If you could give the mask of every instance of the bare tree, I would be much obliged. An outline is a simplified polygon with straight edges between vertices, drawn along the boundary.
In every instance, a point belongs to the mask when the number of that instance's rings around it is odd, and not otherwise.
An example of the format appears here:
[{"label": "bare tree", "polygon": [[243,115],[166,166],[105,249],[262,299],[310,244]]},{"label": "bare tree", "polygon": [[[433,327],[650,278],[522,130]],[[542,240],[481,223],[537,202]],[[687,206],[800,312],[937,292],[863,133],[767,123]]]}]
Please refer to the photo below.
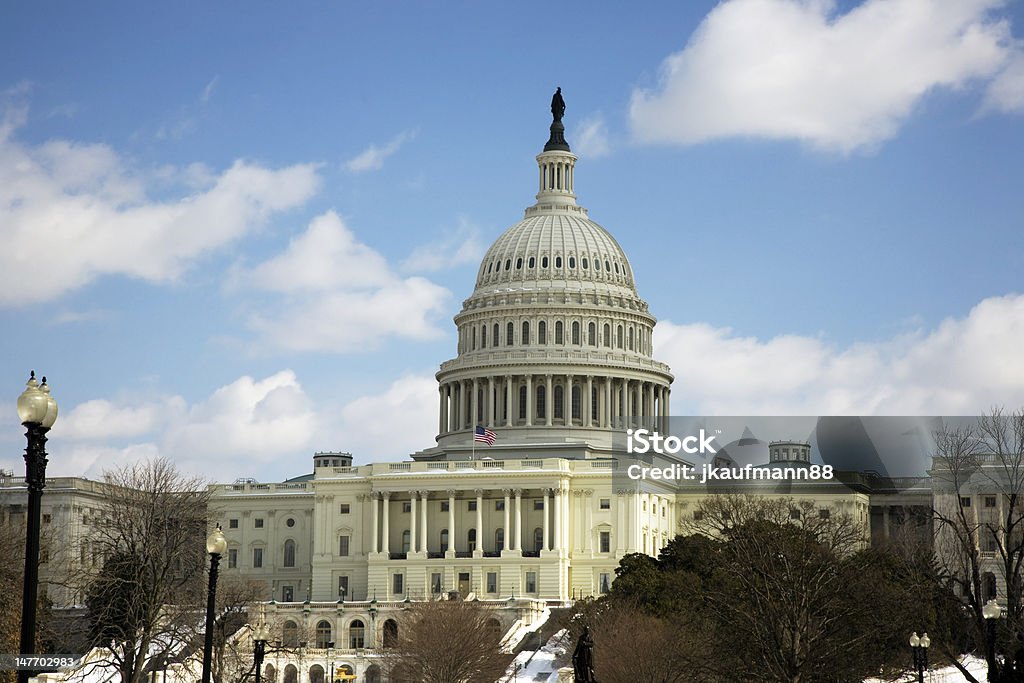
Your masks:
[{"label": "bare tree", "polygon": [[182,476],[169,461],[159,459],[127,465],[103,475],[109,487],[106,512],[92,537],[93,548],[105,559],[101,570],[83,578],[93,644],[106,649],[106,657],[92,665],[117,669],[123,683],[142,683],[148,667],[174,656],[201,631],[206,561],[205,542],[208,493],[202,480]]},{"label": "bare tree", "polygon": [[448,600],[413,604],[399,625],[399,634],[394,647],[386,650],[392,673],[391,680],[397,680],[411,672],[416,674],[415,683],[471,683],[500,680],[504,675],[512,656],[502,651],[502,633],[500,628],[495,628],[496,613],[484,606],[459,600]]},{"label": "bare tree", "polygon": [[1024,636],[1024,571],[1024,410],[1008,413],[996,407],[972,425],[947,425],[936,436],[936,453],[933,463],[933,508],[936,530],[936,553],[942,572],[938,579],[954,588],[968,609],[977,641],[985,644],[990,676],[1000,675],[994,644],[988,637],[982,607],[997,589],[997,577],[1001,580],[1005,593],[1006,617],[1004,639],[1019,643]]},{"label": "bare tree", "polygon": [[231,683],[245,679],[254,673],[253,641],[248,636],[250,626],[248,622],[255,621],[252,611],[255,605],[263,599],[267,591],[266,582],[229,575],[221,578],[217,591],[217,615],[215,620],[214,643],[211,665],[211,673],[214,683]]}]

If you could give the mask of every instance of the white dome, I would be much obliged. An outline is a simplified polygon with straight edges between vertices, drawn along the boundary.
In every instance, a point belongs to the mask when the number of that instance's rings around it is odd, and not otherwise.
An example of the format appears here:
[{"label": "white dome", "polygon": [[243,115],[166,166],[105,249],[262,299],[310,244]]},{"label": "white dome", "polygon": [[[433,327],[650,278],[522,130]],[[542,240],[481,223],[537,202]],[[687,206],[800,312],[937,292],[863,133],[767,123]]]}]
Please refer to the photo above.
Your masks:
[{"label": "white dome", "polygon": [[584,216],[559,211],[551,212],[535,212],[506,230],[490,247],[483,258],[476,282],[477,291],[530,285],[535,282],[544,288],[550,288],[553,281],[573,281],[597,283],[628,288],[630,294],[636,294],[631,268],[624,252],[614,238],[602,227]]}]

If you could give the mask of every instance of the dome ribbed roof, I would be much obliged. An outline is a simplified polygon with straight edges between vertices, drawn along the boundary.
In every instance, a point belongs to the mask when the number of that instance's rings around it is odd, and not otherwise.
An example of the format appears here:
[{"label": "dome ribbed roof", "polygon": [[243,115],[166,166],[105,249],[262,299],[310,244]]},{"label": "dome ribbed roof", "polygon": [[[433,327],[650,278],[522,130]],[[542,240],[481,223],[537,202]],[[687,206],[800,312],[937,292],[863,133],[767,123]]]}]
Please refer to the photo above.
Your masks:
[{"label": "dome ribbed roof", "polygon": [[489,248],[482,261],[476,284],[477,290],[514,286],[523,283],[543,282],[549,288],[555,281],[599,283],[603,285],[624,287],[635,294],[632,271],[625,253],[613,237],[602,227],[584,216],[558,211],[548,212],[536,212],[510,227]]}]

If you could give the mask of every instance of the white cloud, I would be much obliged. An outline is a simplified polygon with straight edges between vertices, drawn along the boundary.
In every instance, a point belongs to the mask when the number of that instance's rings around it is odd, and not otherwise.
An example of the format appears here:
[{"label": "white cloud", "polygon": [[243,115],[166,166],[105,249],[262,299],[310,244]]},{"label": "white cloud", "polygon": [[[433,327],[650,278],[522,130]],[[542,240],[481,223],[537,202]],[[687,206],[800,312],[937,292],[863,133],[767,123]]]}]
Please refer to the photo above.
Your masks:
[{"label": "white cloud", "polygon": [[841,349],[814,337],[787,335],[764,340],[733,335],[729,328],[716,328],[703,323],[684,325],[662,322],[655,328],[655,357],[670,364],[676,376],[672,410],[677,414],[854,414],[977,414],[995,404],[1017,407],[1024,405],[1024,357],[1019,353],[1020,340],[1024,338],[1024,294],[985,299],[961,319],[948,319],[932,330],[924,330],[875,343],[857,343]]},{"label": "white cloud", "polygon": [[464,264],[478,262],[483,255],[485,247],[480,238],[479,230],[466,219],[461,216],[458,221],[458,227],[439,240],[432,243],[416,247],[408,257],[401,263],[401,269],[406,272],[436,272]]},{"label": "white cloud", "polygon": [[986,94],[985,105],[987,109],[1006,112],[1024,112],[1024,52],[1019,52],[992,82]]},{"label": "white cloud", "polygon": [[413,139],[417,131],[403,131],[382,148],[371,144],[368,148],[355,157],[345,162],[344,167],[351,172],[358,173],[381,169],[387,158],[395,153],[404,143]]},{"label": "white cloud", "polygon": [[610,152],[607,127],[603,117],[599,116],[594,116],[582,119],[578,131],[575,135],[576,139],[573,143],[573,147],[581,157],[595,158],[605,156]]},{"label": "white cloud", "polygon": [[395,381],[382,393],[358,398],[346,404],[341,411],[342,423],[340,431],[344,436],[344,448],[354,454],[360,463],[378,459],[395,460],[405,459],[411,453],[434,445],[438,422],[438,392],[436,380],[430,375],[407,375]]},{"label": "white cloud", "polygon": [[205,105],[209,102],[219,82],[219,75],[215,75],[206,85],[203,89],[200,96],[200,102]]},{"label": "white cloud", "polygon": [[868,0],[840,15],[833,0],[729,0],[713,8],[683,50],[666,58],[656,90],[634,90],[629,113],[634,133],[640,141],[688,144],[735,136],[801,140],[819,148],[845,153],[875,146],[893,136],[926,94],[938,88],[956,88],[996,78],[987,100],[1002,108],[1018,108],[1023,89],[1017,69],[1007,67],[1023,53],[1012,39],[1009,22],[993,15],[1007,0]]},{"label": "white cloud", "polygon": [[[24,305],[53,299],[106,275],[118,274],[155,282],[174,281],[199,258],[231,243],[263,223],[273,214],[302,204],[318,189],[319,180],[313,165],[300,165],[274,170],[239,160],[201,187],[158,201],[147,196],[152,177],[129,166],[110,146],[56,140],[33,146],[19,143],[11,137],[21,116],[8,109],[4,126],[0,128],[0,242],[0,306]],[[176,172],[161,169],[162,175],[193,184],[197,176],[192,168]],[[46,276],[39,277],[39,267],[45,262]]]},{"label": "white cloud", "polygon": [[337,214],[329,212],[315,218],[304,233],[295,238],[281,254],[249,270],[238,270],[232,278],[234,288],[245,287],[276,293],[279,297],[271,300],[261,299],[259,312],[250,315],[248,323],[264,345],[294,351],[360,352],[375,349],[383,338],[393,336],[415,339],[433,339],[442,334],[434,322],[451,296],[448,290],[421,277],[402,278],[396,275],[383,256],[371,248],[359,242]]}]

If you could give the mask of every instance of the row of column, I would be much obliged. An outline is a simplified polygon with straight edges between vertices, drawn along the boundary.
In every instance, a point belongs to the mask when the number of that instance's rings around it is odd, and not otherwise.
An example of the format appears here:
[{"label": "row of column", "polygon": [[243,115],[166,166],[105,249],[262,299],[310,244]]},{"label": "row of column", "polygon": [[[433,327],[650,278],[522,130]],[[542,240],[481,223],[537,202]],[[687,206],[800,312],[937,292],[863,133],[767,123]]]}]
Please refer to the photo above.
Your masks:
[{"label": "row of column", "polygon": [[[560,550],[568,545],[567,525],[562,524],[563,518],[568,519],[568,497],[560,487],[543,489],[542,531],[543,535],[542,548],[546,550]],[[390,554],[390,504],[392,492],[383,491],[371,493],[371,537],[370,552]],[[512,551],[521,551],[525,516],[522,504],[523,489],[502,489],[504,496],[503,514],[504,518],[505,548]],[[409,491],[411,507],[410,527],[410,552],[428,552],[429,529],[428,524],[428,503],[431,491]],[[458,536],[456,525],[456,502],[463,500],[457,498],[457,491],[449,489],[446,493],[448,505],[448,551],[454,552],[455,540]],[[483,489],[475,489],[476,501],[476,550],[482,551],[483,515],[483,502],[494,498],[485,498]],[[514,502],[514,518],[511,510]]]},{"label": "row of column", "polygon": [[[610,428],[619,417],[624,424],[636,424],[638,417],[648,417],[652,428],[665,429],[670,411],[670,387],[656,382],[605,377],[564,375],[510,375],[449,381],[439,384],[439,434],[471,429],[480,424],[491,428],[505,426],[552,426],[555,422],[586,427]],[[561,418],[555,418],[554,388],[556,377],[563,388]],[[573,387],[580,390],[578,418],[573,413]],[[539,398],[538,387],[544,387],[544,411],[534,404]]]}]

